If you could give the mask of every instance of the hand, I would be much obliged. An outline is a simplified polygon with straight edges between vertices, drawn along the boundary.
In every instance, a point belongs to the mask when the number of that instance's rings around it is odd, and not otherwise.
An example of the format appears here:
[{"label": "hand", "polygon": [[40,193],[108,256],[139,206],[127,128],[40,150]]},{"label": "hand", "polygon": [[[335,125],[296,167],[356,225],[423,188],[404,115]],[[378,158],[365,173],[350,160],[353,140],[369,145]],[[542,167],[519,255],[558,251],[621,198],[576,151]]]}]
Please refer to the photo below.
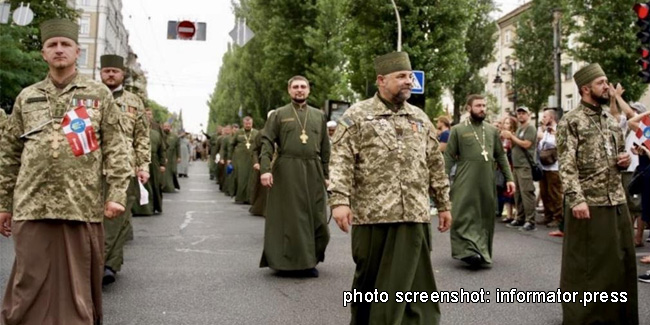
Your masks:
[{"label": "hand", "polygon": [[330,180],[328,179],[325,180],[325,185],[326,189],[329,188],[330,182]]},{"label": "hand", "polygon": [[627,153],[620,153],[618,156],[617,164],[619,167],[626,168],[630,166],[631,162],[631,158],[629,154]]},{"label": "hand", "polygon": [[160,172],[163,173],[166,171],[166,168],[163,166],[160,167]]},{"label": "hand", "polygon": [[573,215],[576,219],[590,219],[589,207],[588,206],[585,202],[579,204],[572,209]]},{"label": "hand", "polygon": [[339,227],[343,232],[348,233],[351,225],[352,225],[352,219],[353,217],[349,206],[345,205],[340,205],[335,207],[332,211],[332,216]]},{"label": "hand", "polygon": [[259,163],[255,163],[253,166],[254,169],[259,171],[260,169],[260,165]]},{"label": "hand", "polygon": [[506,193],[509,197],[510,196],[514,194],[516,190],[516,186],[514,182],[507,182],[506,185]]},{"label": "hand", "polygon": [[[610,88],[610,96],[612,95],[617,96],[615,97],[620,98],[625,91],[625,90],[619,82],[616,86],[615,88],[612,83],[609,84]],[[613,89],[613,94],[612,93],[611,89],[612,91]]]},{"label": "hand", "polygon": [[438,228],[439,232],[445,232],[450,229],[450,228],[452,221],[452,217],[450,211],[443,211],[445,212],[440,212],[438,213],[439,223]]},{"label": "hand", "polygon": [[224,165],[225,163],[226,162],[222,159],[223,160],[219,160],[219,164]]},{"label": "hand", "polygon": [[260,177],[261,183],[263,186],[271,188],[273,184],[273,176],[272,174],[267,172],[267,173],[262,174]]},{"label": "hand", "polygon": [[118,203],[108,201],[110,202],[106,202],[105,207],[104,214],[108,219],[112,219],[117,217],[121,215],[125,210],[124,206],[123,206]]},{"label": "hand", "polygon": [[140,183],[145,184],[147,183],[149,178],[150,178],[150,174],[148,172],[144,171],[140,171],[137,173],[137,177],[140,182]]},{"label": "hand", "polygon": [[513,136],[511,132],[507,130],[503,130],[501,133],[501,137],[505,139],[511,139]]},{"label": "hand", "polygon": [[11,233],[12,213],[6,212],[0,212],[0,234],[6,237],[10,237]]}]

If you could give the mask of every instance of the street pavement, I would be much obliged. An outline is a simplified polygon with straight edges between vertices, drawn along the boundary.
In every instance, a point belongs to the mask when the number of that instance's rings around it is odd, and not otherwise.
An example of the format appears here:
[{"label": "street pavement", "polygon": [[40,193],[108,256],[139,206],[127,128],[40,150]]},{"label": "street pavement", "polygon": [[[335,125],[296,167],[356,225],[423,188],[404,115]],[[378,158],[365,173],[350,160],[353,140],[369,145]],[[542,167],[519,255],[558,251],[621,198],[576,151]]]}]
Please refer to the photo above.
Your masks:
[{"label": "street pavement", "polygon": [[[350,307],[343,307],[343,292],[349,290],[354,272],[354,265],[350,252],[350,237],[339,230],[334,222],[330,223],[331,238],[324,263],[319,265],[320,278],[286,278],[276,276],[272,270],[258,267],[263,246],[264,218],[249,215],[247,206],[236,204],[217,190],[219,186],[208,180],[207,165],[201,161],[191,164],[189,178],[180,178],[182,191],[164,195],[164,213],[156,216],[134,218],[135,238],[126,248],[124,266],[115,283],[103,290],[104,324],[147,324],[348,324]],[[561,258],[561,239],[548,237],[545,226],[532,233],[526,233],[497,224],[494,245],[494,265],[491,269],[471,270],[450,257],[449,234],[434,232],[432,259],[439,291],[488,290],[490,303],[441,303],[442,324],[561,324],[561,303],[496,303],[496,290],[553,291],[558,290]],[[4,291],[13,260],[12,240],[1,237],[0,242],[0,292]],[[650,284],[638,282],[640,324],[650,324]],[[638,256],[650,253],[650,249],[644,248],[637,251]],[[639,264],[640,274],[650,268]]]}]

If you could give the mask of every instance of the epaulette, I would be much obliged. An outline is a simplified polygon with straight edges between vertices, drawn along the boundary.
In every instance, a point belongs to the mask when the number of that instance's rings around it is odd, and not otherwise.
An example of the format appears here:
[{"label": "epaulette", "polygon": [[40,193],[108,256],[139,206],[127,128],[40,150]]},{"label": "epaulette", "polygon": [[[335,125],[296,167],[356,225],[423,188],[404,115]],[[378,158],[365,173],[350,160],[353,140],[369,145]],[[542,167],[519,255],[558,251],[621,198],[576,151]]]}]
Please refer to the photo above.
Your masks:
[{"label": "epaulette", "polygon": [[348,128],[354,125],[355,124],[353,120],[346,116],[339,119],[339,124],[343,125],[344,127]]}]

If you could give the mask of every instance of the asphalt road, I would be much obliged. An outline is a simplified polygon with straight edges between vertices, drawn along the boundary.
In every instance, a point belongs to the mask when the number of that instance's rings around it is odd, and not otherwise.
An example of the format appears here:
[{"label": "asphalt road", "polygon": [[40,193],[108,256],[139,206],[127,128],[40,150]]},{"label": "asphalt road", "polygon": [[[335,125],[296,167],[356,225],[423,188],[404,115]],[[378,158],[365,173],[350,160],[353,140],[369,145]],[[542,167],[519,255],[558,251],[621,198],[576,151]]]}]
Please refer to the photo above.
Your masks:
[{"label": "asphalt road", "polygon": [[[278,277],[271,270],[258,268],[263,245],[264,218],[249,215],[248,206],[238,205],[218,191],[217,186],[208,180],[206,164],[199,162],[190,166],[190,177],[181,179],[181,192],[164,195],[164,213],[158,216],[134,218],[135,238],[126,248],[124,269],[118,275],[118,281],[104,290],[104,324],[188,324],[349,324],[349,307],[343,307],[343,292],[349,290],[355,267],[350,254],[350,238],[336,227],[334,222],[330,222],[331,238],[324,263],[318,266],[320,278],[299,279]],[[434,233],[432,258],[438,290],[488,290],[490,303],[441,303],[442,324],[561,324],[561,305],[557,303],[496,303],[496,290],[557,291],[559,284],[561,253],[561,239],[548,237],[546,228],[527,234],[497,224],[494,245],[494,267],[477,271],[467,269],[462,263],[450,258],[449,234]],[[0,292],[4,291],[13,260],[12,240],[0,238]],[[640,324],[650,324],[650,284],[639,283]],[[637,250],[639,256],[650,252],[648,248]],[[638,271],[643,272],[650,267],[639,265]]]}]

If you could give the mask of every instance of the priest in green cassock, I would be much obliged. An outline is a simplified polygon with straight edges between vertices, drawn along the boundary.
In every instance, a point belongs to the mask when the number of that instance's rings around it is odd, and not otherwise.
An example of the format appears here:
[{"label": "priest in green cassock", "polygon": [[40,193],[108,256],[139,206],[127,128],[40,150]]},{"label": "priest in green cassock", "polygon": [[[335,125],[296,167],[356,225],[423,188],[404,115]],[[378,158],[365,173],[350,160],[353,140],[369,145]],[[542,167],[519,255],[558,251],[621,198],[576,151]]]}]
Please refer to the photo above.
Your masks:
[{"label": "priest in green cassock", "polygon": [[180,189],[177,172],[178,172],[177,167],[180,157],[180,140],[178,136],[171,131],[171,125],[166,122],[163,126],[164,133],[163,136],[167,145],[167,161],[166,168],[162,182],[162,188],[164,193],[171,193],[175,192],[175,189]]},{"label": "priest in green cassock", "polygon": [[515,185],[497,128],[484,121],[486,114],[486,101],[484,97],[479,95],[470,95],[465,106],[470,115],[468,119],[452,128],[444,155],[446,172],[449,174],[453,166],[457,166],[455,177],[452,185],[450,194],[454,219],[450,233],[452,257],[464,261],[474,268],[483,264],[492,264],[492,251],[495,222],[494,213],[497,201],[495,175],[495,168],[497,164],[505,175],[508,193],[514,193]]},{"label": "priest in green cassock", "polygon": [[[253,141],[252,153],[253,171],[249,182],[249,186],[251,189],[251,206],[248,212],[256,216],[264,216],[268,192],[268,187],[262,186],[260,176],[260,158],[262,146],[262,134],[264,130],[263,128],[255,137]],[[267,113],[267,120],[276,111],[272,110]]]},{"label": "priest in green cassock", "polygon": [[219,161],[217,162],[216,173],[216,181],[219,186],[220,191],[224,191],[225,180],[226,172],[226,139],[230,137],[232,131],[232,127],[229,125],[225,125],[222,129],[221,135],[217,138],[216,145],[217,146],[216,151],[219,156]]},{"label": "priest in green cassock", "polygon": [[249,181],[250,177],[253,172],[253,161],[252,157],[253,141],[259,131],[253,128],[253,120],[249,115],[243,119],[243,128],[233,135],[232,141],[228,149],[231,157],[234,168],[233,173],[234,173],[235,191],[234,195],[236,203],[246,204],[250,204],[250,192]]},{"label": "priest in green cassock", "polygon": [[140,190],[139,185],[136,190],[136,202],[132,209],[133,215],[152,215],[163,212],[162,203],[162,194],[161,181],[164,175],[166,156],[166,148],[162,134],[162,130],[158,124],[153,120],[153,115],[150,108],[146,108],[145,112],[150,123],[150,139],[151,161],[149,165],[149,171],[150,177],[148,182],[144,186],[148,193],[148,204],[144,205],[140,205]]},{"label": "priest in green cassock", "polygon": [[[236,186],[234,166],[232,162],[232,151],[228,149],[234,141],[235,135],[239,130],[239,126],[236,124],[232,124],[232,133],[228,136],[227,136],[222,144],[226,162],[225,166],[224,187],[224,192],[227,196],[234,197],[236,193]],[[230,170],[230,172],[227,171]]]},{"label": "priest in green cassock", "polygon": [[[322,111],[307,105],[307,100],[310,90],[309,81],[303,76],[293,76],[288,83],[288,91],[292,101],[289,105],[277,109],[267,121],[262,137],[261,170],[261,184],[270,188],[267,200],[264,245],[260,267],[268,267],[289,275],[318,277],[318,272],[315,266],[324,260],[326,248],[330,238],[326,217],[326,185],[330,153],[330,145],[326,125],[327,120]],[[271,162],[277,145],[277,157],[271,169]]]}]

